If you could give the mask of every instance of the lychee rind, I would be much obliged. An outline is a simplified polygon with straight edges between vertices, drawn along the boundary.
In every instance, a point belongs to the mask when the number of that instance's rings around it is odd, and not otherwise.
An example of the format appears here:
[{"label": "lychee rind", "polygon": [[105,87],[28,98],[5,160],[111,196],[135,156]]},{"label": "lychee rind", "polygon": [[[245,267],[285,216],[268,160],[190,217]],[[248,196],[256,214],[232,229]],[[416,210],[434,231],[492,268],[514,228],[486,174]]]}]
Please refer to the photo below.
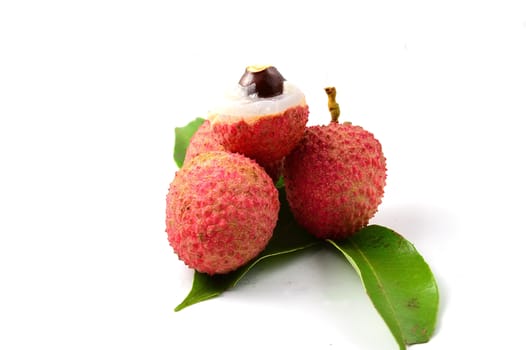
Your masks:
[{"label": "lychee rind", "polygon": [[185,158],[185,162],[188,162],[196,156],[202,153],[214,151],[225,151],[225,149],[220,143],[218,139],[214,133],[213,133],[210,125],[210,121],[206,120],[200,126],[191,138],[188,145],[186,152]]},{"label": "lychee rind", "polygon": [[309,110],[306,104],[291,107],[280,113],[261,116],[254,120],[254,118],[247,122],[246,120],[237,118],[232,122],[227,118],[215,118],[212,124],[212,130],[216,134],[227,151],[241,153],[257,161],[264,166],[277,162],[290,153],[300,140],[305,130],[308,119]]},{"label": "lychee rind", "polygon": [[325,126],[312,126],[307,128],[304,137],[297,147],[286,157],[284,165],[284,176],[287,199],[297,222],[318,238],[342,239],[348,237],[365,226],[377,211],[383,196],[386,179],[386,162],[380,142],[369,132],[360,127],[345,123],[331,123]]},{"label": "lychee rind", "polygon": [[[205,120],[191,138],[186,151],[185,162],[188,162],[196,156],[202,153],[214,151],[226,151],[225,147],[220,142],[218,137],[212,130],[209,120]],[[279,179],[282,173],[282,169],[283,157],[277,161],[274,161],[267,164],[260,164],[275,183]]]},{"label": "lychee rind", "polygon": [[166,230],[170,244],[180,259],[189,267],[210,275],[227,273],[240,267],[258,255],[267,245],[277,222],[279,207],[278,193],[271,179],[256,162],[242,155],[219,151],[198,154],[179,170],[170,186],[166,201]]}]

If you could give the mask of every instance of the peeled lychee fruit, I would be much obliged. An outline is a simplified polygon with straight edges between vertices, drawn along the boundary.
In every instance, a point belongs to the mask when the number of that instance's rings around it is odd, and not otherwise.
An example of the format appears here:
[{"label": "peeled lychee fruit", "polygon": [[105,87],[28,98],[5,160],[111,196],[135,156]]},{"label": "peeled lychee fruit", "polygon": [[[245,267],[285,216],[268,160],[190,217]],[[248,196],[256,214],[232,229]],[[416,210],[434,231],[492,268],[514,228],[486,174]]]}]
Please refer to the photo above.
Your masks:
[{"label": "peeled lychee fruit", "polygon": [[270,168],[288,154],[297,145],[303,134],[307,123],[309,110],[303,93],[296,87],[285,80],[274,66],[248,66],[236,89],[223,102],[221,106],[211,111],[208,118],[213,131],[227,151],[240,153],[255,160],[266,169]]},{"label": "peeled lychee fruit", "polygon": [[380,142],[369,132],[358,126],[347,123],[338,123],[339,108],[334,99],[336,90],[326,89],[329,96],[329,107],[334,118],[329,125],[308,127],[303,138],[295,149],[284,160],[284,176],[287,199],[296,220],[311,233],[319,238],[342,239],[348,237],[365,226],[377,211],[383,196],[386,179],[386,162]]},{"label": "peeled lychee fruit", "polygon": [[183,166],[175,175],[167,196],[166,219],[166,230],[169,242],[180,259],[191,268],[210,275],[226,273],[235,270],[257,256],[266,246],[271,237],[278,218],[279,204],[278,193],[271,179],[256,162],[242,155],[219,151],[198,154]]}]

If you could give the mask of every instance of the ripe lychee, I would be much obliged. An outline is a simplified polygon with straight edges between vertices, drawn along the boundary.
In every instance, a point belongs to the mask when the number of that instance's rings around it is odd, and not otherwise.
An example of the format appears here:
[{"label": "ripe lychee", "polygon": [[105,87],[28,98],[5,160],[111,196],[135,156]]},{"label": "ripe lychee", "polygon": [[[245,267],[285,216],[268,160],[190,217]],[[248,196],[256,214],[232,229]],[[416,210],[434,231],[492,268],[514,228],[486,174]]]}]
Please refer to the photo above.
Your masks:
[{"label": "ripe lychee", "polygon": [[307,123],[309,110],[303,93],[297,87],[286,81],[276,68],[271,66],[248,66],[236,89],[223,102],[221,106],[211,111],[208,118],[213,131],[219,138],[221,143],[227,151],[240,153],[255,160],[261,165],[267,169],[287,155],[297,145],[303,134]]},{"label": "ripe lychee", "polygon": [[[188,162],[196,156],[202,153],[213,151],[225,151],[225,147],[220,142],[216,134],[212,132],[209,120],[205,120],[191,138],[186,151],[185,162]],[[279,179],[282,173],[282,167],[283,159],[264,165],[264,169],[275,183]]]},{"label": "ripe lychee", "polygon": [[225,149],[220,143],[218,139],[211,129],[209,120],[205,120],[199,127],[190,139],[188,146],[186,150],[185,158],[185,162],[188,162],[196,156],[202,153],[213,151],[225,151]]},{"label": "ripe lychee", "polygon": [[330,124],[323,126],[314,126],[308,127],[303,138],[295,149],[284,160],[284,176],[287,199],[297,222],[318,238],[344,239],[365,226],[377,211],[383,196],[386,179],[386,162],[380,142],[369,132],[350,123],[338,123],[339,108],[335,100],[336,91],[332,88],[327,88],[332,119]]},{"label": "ripe lychee", "polygon": [[278,193],[271,179],[256,162],[240,154],[218,151],[198,154],[183,166],[175,175],[167,196],[166,217],[166,230],[169,242],[180,259],[190,267],[209,275],[227,273],[240,267],[258,255],[266,246],[271,237],[278,218],[279,204]]}]

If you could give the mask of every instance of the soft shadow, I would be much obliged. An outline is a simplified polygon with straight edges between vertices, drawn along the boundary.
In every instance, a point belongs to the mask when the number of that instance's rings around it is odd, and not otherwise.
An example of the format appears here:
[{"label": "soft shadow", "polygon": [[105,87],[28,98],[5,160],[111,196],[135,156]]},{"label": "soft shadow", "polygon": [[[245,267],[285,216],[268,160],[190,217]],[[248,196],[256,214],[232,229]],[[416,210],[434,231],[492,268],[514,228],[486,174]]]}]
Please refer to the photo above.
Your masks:
[{"label": "soft shadow", "polygon": [[427,206],[419,204],[407,204],[403,205],[380,207],[378,212],[369,223],[376,224],[388,227],[400,234],[417,246],[426,246],[433,244],[437,250],[445,247],[449,245],[454,237],[454,233],[458,231],[459,217],[454,213],[444,208],[439,207]]}]

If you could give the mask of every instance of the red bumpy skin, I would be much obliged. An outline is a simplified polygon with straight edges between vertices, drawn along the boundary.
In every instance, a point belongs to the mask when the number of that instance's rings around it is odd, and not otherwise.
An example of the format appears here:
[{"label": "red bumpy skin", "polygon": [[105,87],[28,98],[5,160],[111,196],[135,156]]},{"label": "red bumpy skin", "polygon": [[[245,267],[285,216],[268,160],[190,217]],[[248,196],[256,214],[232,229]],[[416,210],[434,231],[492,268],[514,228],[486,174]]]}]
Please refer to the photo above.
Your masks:
[{"label": "red bumpy skin", "polygon": [[[185,162],[188,162],[196,156],[202,153],[214,151],[226,151],[225,147],[220,142],[218,137],[212,130],[209,120],[205,120],[192,137],[187,148],[185,158]],[[282,173],[282,169],[283,157],[279,160],[266,164],[261,164],[274,182],[278,180]]]},{"label": "red bumpy skin", "polygon": [[220,143],[217,137],[212,131],[209,120],[205,120],[191,138],[188,146],[186,152],[185,158],[185,162],[188,162],[196,156],[202,153],[213,151],[225,151],[225,149]]},{"label": "red bumpy skin", "polygon": [[305,130],[308,119],[309,110],[307,105],[303,104],[289,108],[278,114],[265,115],[258,117],[256,121],[247,122],[243,120],[230,121],[229,118],[217,119],[212,123],[213,132],[217,135],[221,143],[227,151],[240,153],[245,155],[250,158],[254,159],[265,168],[269,168],[271,164],[274,164],[290,153],[300,140]]},{"label": "red bumpy skin", "polygon": [[271,237],[278,218],[279,204],[278,193],[271,179],[256,162],[239,154],[217,151],[200,154],[187,163],[177,172],[167,195],[166,220],[166,230],[169,242],[180,259],[190,267],[210,275],[230,272],[245,264],[259,254],[266,246]]},{"label": "red bumpy skin", "polygon": [[287,198],[296,220],[311,233],[320,238],[343,239],[367,225],[376,212],[383,196],[386,179],[386,161],[380,144],[371,133],[358,126],[347,123],[331,123],[326,126],[316,126],[308,127],[304,137],[295,150],[285,159],[284,174]]}]

